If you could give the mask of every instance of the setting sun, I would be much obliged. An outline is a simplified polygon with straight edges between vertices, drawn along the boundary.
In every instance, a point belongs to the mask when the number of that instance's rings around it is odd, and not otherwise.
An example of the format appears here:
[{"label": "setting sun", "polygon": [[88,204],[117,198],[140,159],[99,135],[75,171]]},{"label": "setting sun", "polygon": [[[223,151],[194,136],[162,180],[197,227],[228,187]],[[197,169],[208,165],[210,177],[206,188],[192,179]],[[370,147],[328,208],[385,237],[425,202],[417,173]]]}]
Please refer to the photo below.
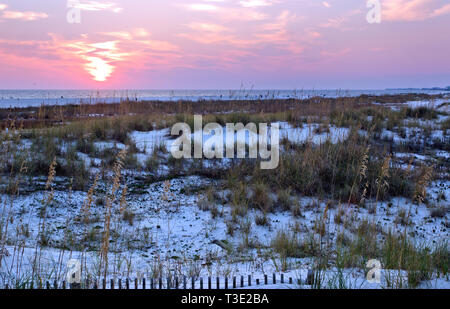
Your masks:
[{"label": "setting sun", "polygon": [[107,80],[108,77],[112,74],[114,70],[114,66],[111,65],[106,61],[100,58],[96,57],[88,57],[87,60],[89,61],[85,66],[86,71],[87,71],[93,76],[95,81],[103,82]]}]

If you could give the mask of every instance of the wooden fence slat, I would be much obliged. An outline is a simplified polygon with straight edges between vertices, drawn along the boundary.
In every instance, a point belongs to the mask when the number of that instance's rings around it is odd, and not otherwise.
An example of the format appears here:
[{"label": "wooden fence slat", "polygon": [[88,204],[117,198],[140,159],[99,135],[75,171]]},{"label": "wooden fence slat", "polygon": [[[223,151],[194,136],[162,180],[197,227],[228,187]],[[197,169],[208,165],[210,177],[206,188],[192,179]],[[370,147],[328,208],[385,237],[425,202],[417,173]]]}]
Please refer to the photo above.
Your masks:
[{"label": "wooden fence slat", "polygon": [[284,282],[284,275],[282,272],[281,276],[281,280],[280,278],[282,285]]},{"label": "wooden fence slat", "polygon": [[289,284],[292,284],[293,282],[292,277],[289,277]]},{"label": "wooden fence slat", "polygon": [[216,289],[220,289],[220,279],[218,276],[216,279]]},{"label": "wooden fence slat", "polygon": [[191,279],[191,283],[192,289],[195,289],[195,279],[193,276]]},{"label": "wooden fence slat", "polygon": [[170,277],[167,277],[167,281],[166,279],[167,283],[167,289],[170,289],[171,287],[170,281]]},{"label": "wooden fence slat", "polygon": [[276,284],[276,275],[277,274],[273,273],[273,284]]},{"label": "wooden fence slat", "polygon": [[236,289],[237,285],[236,284],[236,276],[234,276],[233,279],[233,289]]},{"label": "wooden fence slat", "polygon": [[260,279],[256,279],[256,285],[259,285],[260,283]]},{"label": "wooden fence slat", "polygon": [[146,280],[144,277],[142,280],[142,289],[146,289]]},{"label": "wooden fence slat", "polygon": [[177,276],[175,278],[175,289],[178,289],[179,287],[179,280]]},{"label": "wooden fence slat", "polygon": [[266,273],[264,276],[264,284],[267,285],[268,285],[268,276]]},{"label": "wooden fence slat", "polygon": [[203,277],[201,277],[200,280],[200,289],[203,290]]},{"label": "wooden fence slat", "polygon": [[138,287],[138,280],[139,279],[135,278],[135,288],[137,291]]},{"label": "wooden fence slat", "polygon": [[208,277],[208,289],[212,289],[211,278],[212,277]]},{"label": "wooden fence slat", "polygon": [[154,289],[154,278],[149,279],[151,280],[150,283],[150,289]]},{"label": "wooden fence slat", "polygon": [[162,282],[162,278],[159,278],[159,289],[162,289],[163,283]]},{"label": "wooden fence slat", "polygon": [[183,276],[183,288],[186,289],[187,289],[187,280],[186,276]]},{"label": "wooden fence slat", "polygon": [[241,283],[240,281],[241,285],[241,289],[244,285],[244,276],[241,275],[241,281],[240,279]]},{"label": "wooden fence slat", "polygon": [[110,282],[111,289],[114,290],[114,279],[111,279]]},{"label": "wooden fence slat", "polygon": [[310,269],[307,274],[306,281],[306,285],[314,285],[315,278],[315,274],[314,270]]},{"label": "wooden fence slat", "polygon": [[251,275],[248,275],[248,286],[251,286],[252,284]]},{"label": "wooden fence slat", "polygon": [[228,289],[228,277],[225,277],[225,289]]},{"label": "wooden fence slat", "polygon": [[126,281],[126,289],[129,290],[130,289],[129,280],[127,277],[125,283]]}]

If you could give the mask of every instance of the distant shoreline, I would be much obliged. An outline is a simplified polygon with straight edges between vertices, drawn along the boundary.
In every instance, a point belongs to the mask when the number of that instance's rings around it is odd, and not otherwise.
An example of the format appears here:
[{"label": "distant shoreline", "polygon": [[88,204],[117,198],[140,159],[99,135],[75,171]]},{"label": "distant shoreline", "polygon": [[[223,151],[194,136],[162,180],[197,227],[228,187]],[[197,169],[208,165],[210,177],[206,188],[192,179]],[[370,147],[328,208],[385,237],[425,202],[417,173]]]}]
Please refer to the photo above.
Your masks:
[{"label": "distant shoreline", "polygon": [[356,97],[323,97],[319,96],[301,99],[279,99],[268,98],[257,100],[247,99],[219,100],[204,100],[198,101],[186,100],[172,101],[144,100],[139,101],[125,100],[115,103],[99,102],[87,104],[46,105],[14,107],[4,106],[0,107],[0,123],[3,127],[13,120],[18,121],[26,128],[45,126],[60,125],[67,121],[106,118],[120,116],[141,116],[146,117],[150,115],[171,116],[183,115],[187,113],[204,115],[238,113],[246,114],[251,113],[255,114],[264,113],[283,113],[298,109],[313,109],[317,115],[324,111],[319,109],[326,107],[327,111],[343,109],[351,109],[372,106],[383,106],[388,107],[406,105],[410,102],[418,102],[426,105],[432,103],[439,106],[448,106],[450,101],[450,93],[433,95],[420,93],[406,94],[384,95],[360,95]]},{"label": "distant shoreline", "polygon": [[401,90],[418,91],[416,90],[423,91],[450,91],[450,86],[443,88],[439,87],[425,88],[386,88],[386,90]]},{"label": "distant shoreline", "polygon": [[189,101],[193,102],[200,101],[219,101],[242,100],[292,99],[303,100],[315,97],[332,98],[358,97],[365,95],[371,96],[398,95],[414,95],[418,94],[435,95],[440,95],[449,93],[449,91],[443,89],[429,89],[425,90],[413,89],[369,90],[255,90],[251,89],[231,90],[131,90],[104,90],[100,91],[90,90],[0,90],[0,108],[16,108],[39,107],[43,105],[48,106],[75,105],[105,103],[119,103],[125,101],[155,101],[168,102]]}]

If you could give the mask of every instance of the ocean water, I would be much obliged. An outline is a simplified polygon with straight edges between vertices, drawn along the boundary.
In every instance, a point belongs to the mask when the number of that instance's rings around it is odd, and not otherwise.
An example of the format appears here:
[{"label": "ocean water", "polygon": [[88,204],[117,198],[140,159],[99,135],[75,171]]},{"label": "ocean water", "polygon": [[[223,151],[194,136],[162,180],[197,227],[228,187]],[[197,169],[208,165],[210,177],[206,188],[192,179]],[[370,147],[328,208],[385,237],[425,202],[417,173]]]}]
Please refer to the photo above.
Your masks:
[{"label": "ocean water", "polygon": [[376,90],[244,90],[239,90],[0,90],[0,108],[17,107],[25,107],[45,105],[60,105],[86,103],[99,103],[101,102],[112,103],[127,99],[138,101],[143,100],[175,101],[182,100],[189,100],[193,101],[206,100],[216,100],[247,99],[252,100],[277,98],[281,99],[294,98],[303,99],[315,96],[329,97],[358,96],[362,94],[375,95],[409,93],[419,93],[436,94],[443,93],[446,91],[436,90],[402,89]]}]

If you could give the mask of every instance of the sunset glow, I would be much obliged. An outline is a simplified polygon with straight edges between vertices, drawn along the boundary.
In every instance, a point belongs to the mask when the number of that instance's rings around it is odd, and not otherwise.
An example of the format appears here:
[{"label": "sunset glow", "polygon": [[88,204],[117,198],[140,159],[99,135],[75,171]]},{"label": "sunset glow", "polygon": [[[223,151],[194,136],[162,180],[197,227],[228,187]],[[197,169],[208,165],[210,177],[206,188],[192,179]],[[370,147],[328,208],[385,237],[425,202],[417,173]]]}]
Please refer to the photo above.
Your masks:
[{"label": "sunset glow", "polygon": [[[366,20],[367,11],[366,1],[354,0],[345,1],[253,0],[234,0],[212,1],[208,0],[148,1],[129,0],[93,1],[80,1],[74,6],[65,1],[51,4],[21,0],[0,0],[0,88],[150,88],[154,89],[197,88],[237,88],[242,84],[250,88],[345,88],[349,89],[368,88],[445,86],[450,79],[450,44],[448,40],[450,25],[450,4],[444,0],[382,0],[382,23],[370,25]],[[67,21],[69,12],[74,22],[79,13],[79,23]],[[38,74],[45,71],[59,74]]]},{"label": "sunset glow", "polygon": [[100,58],[96,57],[87,57],[88,62],[85,67],[88,72],[94,77],[94,80],[102,82],[107,80],[107,79],[112,73],[114,69],[114,67],[106,62],[106,61]]}]

